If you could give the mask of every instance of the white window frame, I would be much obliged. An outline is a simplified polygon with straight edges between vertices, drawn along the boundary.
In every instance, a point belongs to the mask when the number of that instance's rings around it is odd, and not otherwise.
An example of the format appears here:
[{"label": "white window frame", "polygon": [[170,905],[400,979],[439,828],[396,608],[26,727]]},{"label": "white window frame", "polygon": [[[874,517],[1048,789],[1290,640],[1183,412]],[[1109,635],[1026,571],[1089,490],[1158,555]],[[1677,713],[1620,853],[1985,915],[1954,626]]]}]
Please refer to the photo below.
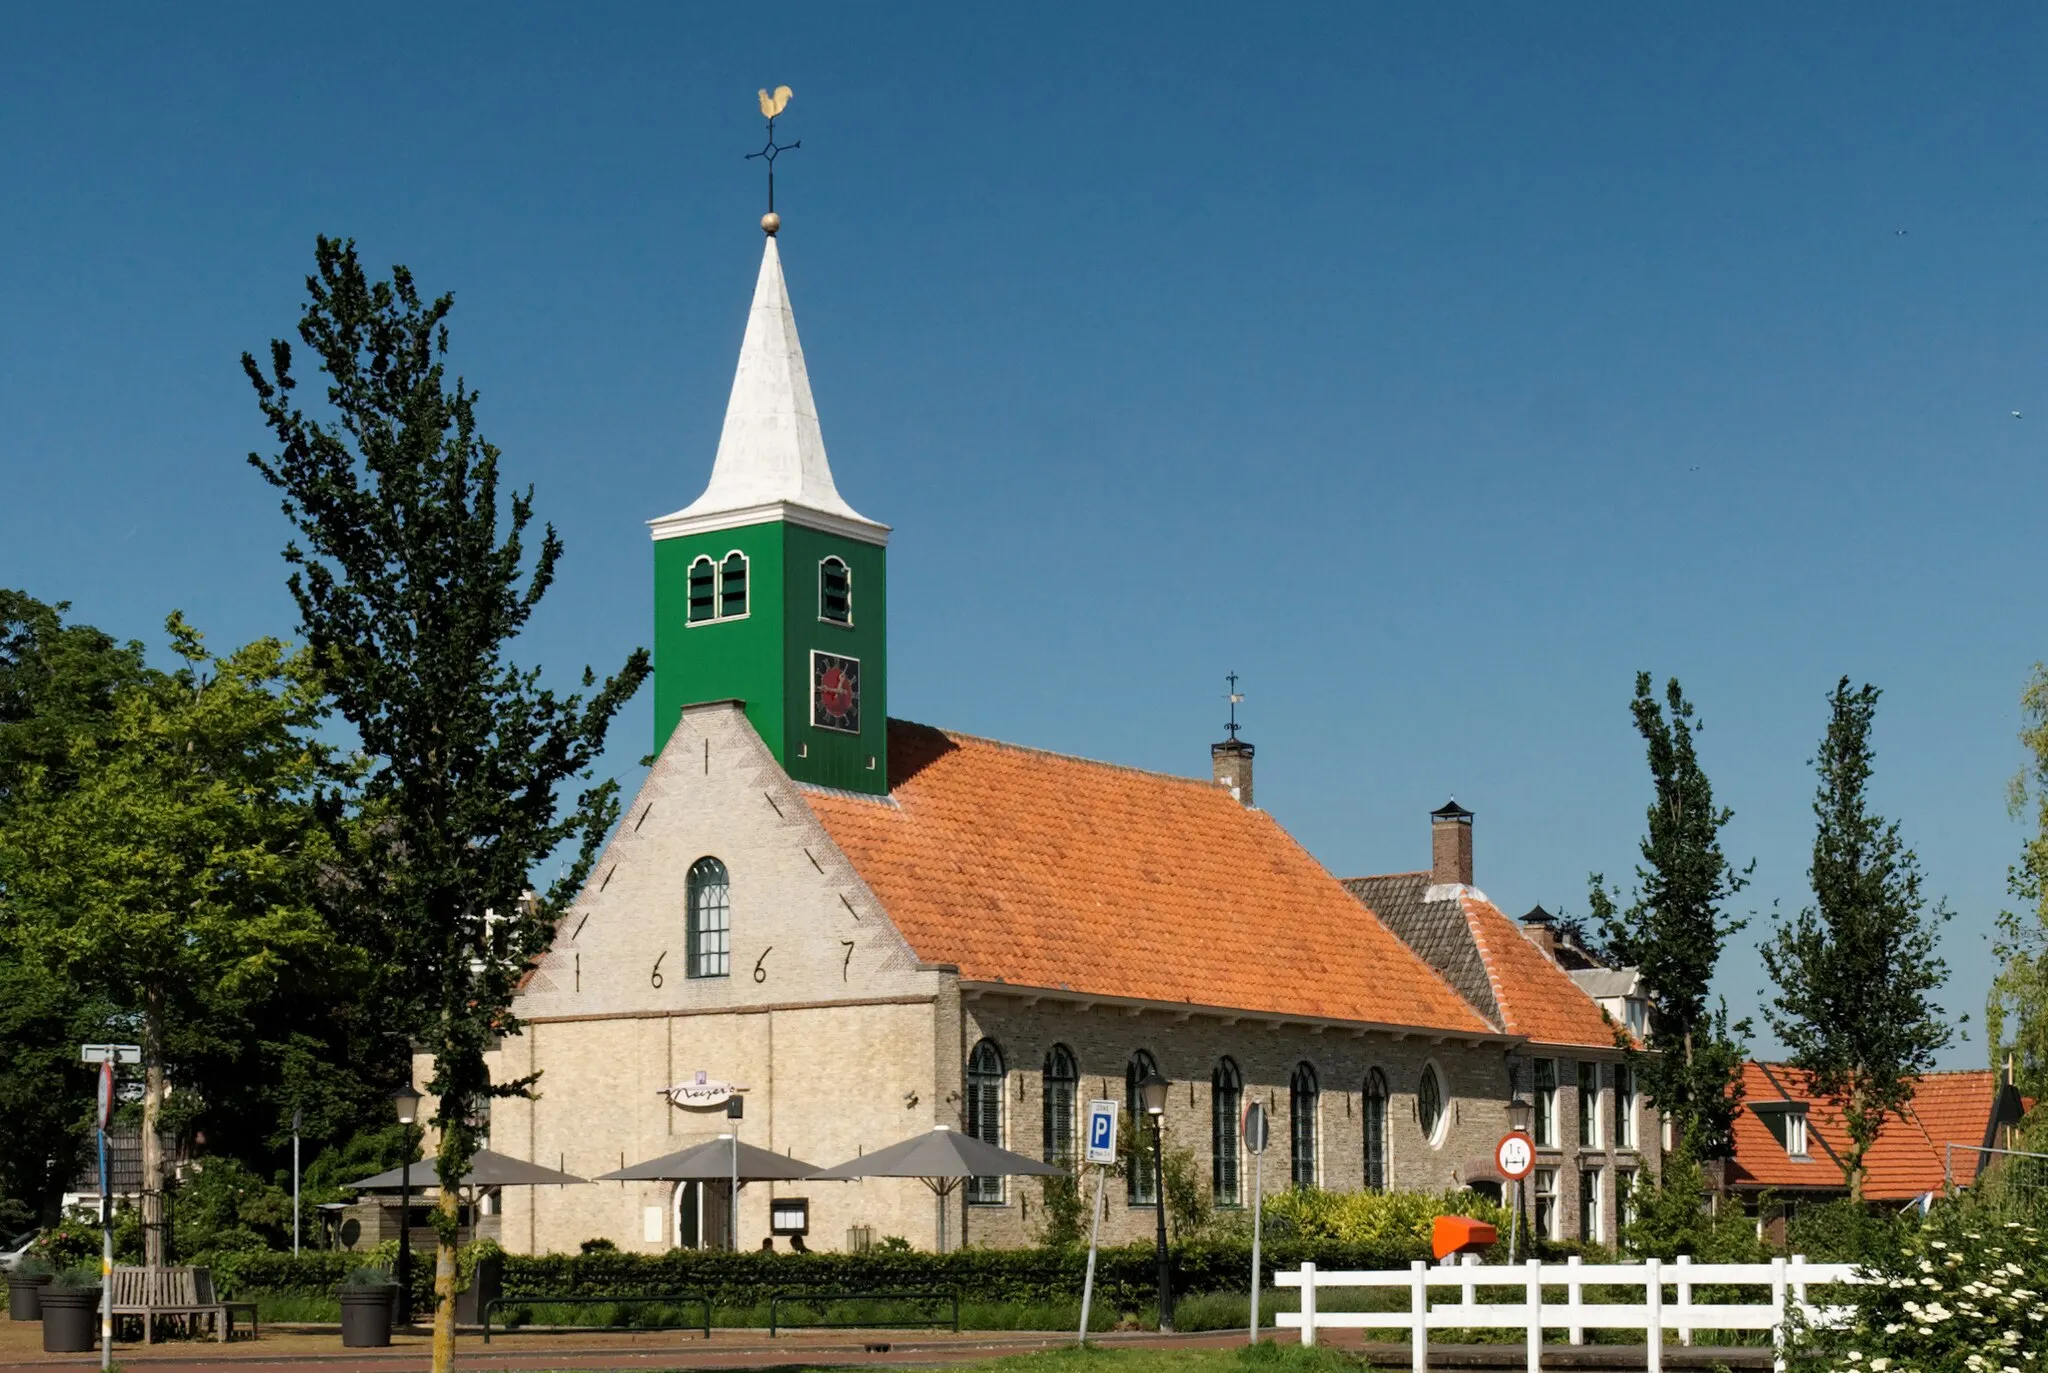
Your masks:
[{"label": "white window frame", "polygon": [[[1601,1075],[1601,1064],[1596,1060],[1580,1060],[1577,1066],[1577,1088],[1579,1103],[1580,1147],[1587,1149],[1598,1149],[1604,1146]],[[1587,1085],[1589,1075],[1591,1080],[1590,1092]]]},{"label": "white window frame", "polygon": [[1784,1113],[1785,1145],[1788,1155],[1794,1158],[1802,1159],[1810,1157],[1810,1144],[1807,1114],[1804,1110],[1789,1110]]},{"label": "white window frame", "polygon": [[[1544,1057],[1532,1059],[1532,1135],[1537,1148],[1558,1148],[1558,1060]],[[1547,1088],[1543,1085],[1543,1071],[1548,1068],[1549,1084]]]},{"label": "white window frame", "polygon": [[[718,623],[720,561],[707,553],[701,553],[691,560],[686,570],[684,627],[691,629],[709,626]],[[691,615],[692,588],[695,570],[700,563],[710,567],[711,599],[711,612],[708,617],[700,620]]]},{"label": "white window frame", "polygon": [[[735,548],[730,550],[717,563],[717,622],[729,622],[750,618],[753,585],[751,574],[751,558],[743,550]],[[735,555],[741,560],[745,584],[745,608],[736,614],[727,614],[725,610],[725,586],[727,565]]]},{"label": "white window frame", "polygon": [[[1603,1197],[1606,1169],[1599,1166],[1581,1166],[1580,1171],[1579,1192],[1580,1214],[1579,1232],[1582,1240],[1598,1243],[1603,1240]],[[1590,1193],[1586,1183],[1589,1176],[1591,1180]]]},{"label": "white window frame", "polygon": [[[855,622],[854,599],[854,571],[852,565],[836,554],[829,554],[818,561],[818,620],[822,623],[845,629],[853,629]],[[829,562],[839,564],[845,573],[847,614],[846,620],[835,620],[825,615],[824,595],[825,591],[823,580],[825,565]]]},{"label": "white window frame", "polygon": [[1614,1136],[1616,1148],[1633,1150],[1639,1148],[1639,1092],[1634,1071],[1627,1063],[1616,1065],[1615,1074]]},{"label": "white window frame", "polygon": [[1616,1233],[1618,1241],[1622,1229],[1634,1223],[1635,1217],[1632,1199],[1638,1175],[1638,1169],[1625,1167],[1616,1169],[1615,1178],[1616,1212],[1617,1222]]},{"label": "white window frame", "polygon": [[1557,1166],[1534,1169],[1532,1181],[1533,1202],[1532,1209],[1532,1226],[1542,1239],[1557,1240],[1559,1213],[1557,1187],[1560,1170]]}]

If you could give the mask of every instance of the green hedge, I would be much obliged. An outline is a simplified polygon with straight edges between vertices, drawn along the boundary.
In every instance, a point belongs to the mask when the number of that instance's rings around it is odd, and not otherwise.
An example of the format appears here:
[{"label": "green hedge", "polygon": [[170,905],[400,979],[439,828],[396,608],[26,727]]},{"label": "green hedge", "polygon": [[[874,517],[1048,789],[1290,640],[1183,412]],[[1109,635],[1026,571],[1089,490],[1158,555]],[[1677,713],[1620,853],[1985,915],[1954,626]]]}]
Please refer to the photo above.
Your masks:
[{"label": "green hedge", "polygon": [[[660,1255],[607,1252],[505,1257],[503,1295],[520,1298],[705,1293],[720,1307],[760,1306],[776,1292],[957,1289],[965,1302],[1032,1302],[1071,1300],[1080,1293],[1086,1258],[1085,1249],[968,1249],[941,1255],[916,1251],[805,1254],[674,1250]],[[239,1253],[209,1255],[217,1284],[230,1296],[247,1297],[259,1292],[329,1296],[349,1270],[363,1262],[361,1255],[323,1250],[301,1254]],[[1323,1268],[1378,1269],[1406,1267],[1411,1260],[1430,1257],[1422,1243],[1363,1246],[1281,1241],[1262,1248],[1266,1275],[1310,1261]],[[1242,1289],[1251,1267],[1248,1244],[1199,1242],[1172,1246],[1170,1262],[1175,1291],[1186,1293]],[[1138,1309],[1154,1299],[1156,1260],[1151,1244],[1102,1249],[1096,1275],[1098,1298],[1112,1309]],[[414,1255],[414,1287],[418,1303],[431,1302],[433,1254]]]}]

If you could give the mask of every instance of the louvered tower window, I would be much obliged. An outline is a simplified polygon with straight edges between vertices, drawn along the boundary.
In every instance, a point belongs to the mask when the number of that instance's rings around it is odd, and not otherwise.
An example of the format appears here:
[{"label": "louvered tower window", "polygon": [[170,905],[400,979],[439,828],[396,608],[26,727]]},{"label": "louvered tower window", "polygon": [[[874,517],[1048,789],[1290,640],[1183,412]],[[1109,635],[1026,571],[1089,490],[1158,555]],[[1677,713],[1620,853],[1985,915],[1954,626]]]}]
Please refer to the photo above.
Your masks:
[{"label": "louvered tower window", "polygon": [[836,556],[826,558],[820,563],[819,582],[819,616],[821,620],[842,625],[852,625],[851,572],[847,564]]},{"label": "louvered tower window", "polygon": [[[1001,1052],[993,1041],[984,1038],[974,1046],[967,1063],[965,1128],[968,1134],[992,1146],[1003,1147],[1004,1066]],[[1004,1198],[1002,1177],[970,1177],[967,1188],[967,1200],[972,1204],[1001,1204]]]},{"label": "louvered tower window", "polygon": [[704,556],[698,558],[691,564],[688,579],[688,598],[687,619],[690,624],[710,622],[716,618],[717,611],[716,588],[716,566],[711,558]]},{"label": "louvered tower window", "polygon": [[720,575],[720,598],[719,619],[738,618],[748,614],[748,560],[743,553],[736,551],[729,554],[722,565]]}]

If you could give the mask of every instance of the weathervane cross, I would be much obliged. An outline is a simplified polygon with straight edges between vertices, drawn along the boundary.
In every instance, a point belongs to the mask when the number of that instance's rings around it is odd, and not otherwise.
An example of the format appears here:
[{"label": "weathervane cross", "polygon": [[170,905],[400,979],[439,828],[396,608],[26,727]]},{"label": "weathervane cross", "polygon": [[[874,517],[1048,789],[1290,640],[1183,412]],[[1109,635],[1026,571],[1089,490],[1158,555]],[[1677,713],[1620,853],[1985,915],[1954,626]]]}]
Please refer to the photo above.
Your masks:
[{"label": "weathervane cross", "polygon": [[775,214],[774,193],[774,162],[781,153],[801,148],[801,140],[788,145],[779,145],[775,140],[775,120],[785,109],[793,93],[789,86],[779,86],[771,92],[765,88],[758,92],[760,110],[767,120],[767,137],[763,149],[746,155],[746,160],[763,159],[767,166],[768,214]]},{"label": "weathervane cross", "polygon": [[1244,695],[1237,690],[1239,675],[1233,671],[1225,675],[1230,688],[1228,695],[1230,716],[1227,726],[1229,737],[1234,742],[1237,738],[1240,726],[1235,717],[1236,706],[1244,701]]}]

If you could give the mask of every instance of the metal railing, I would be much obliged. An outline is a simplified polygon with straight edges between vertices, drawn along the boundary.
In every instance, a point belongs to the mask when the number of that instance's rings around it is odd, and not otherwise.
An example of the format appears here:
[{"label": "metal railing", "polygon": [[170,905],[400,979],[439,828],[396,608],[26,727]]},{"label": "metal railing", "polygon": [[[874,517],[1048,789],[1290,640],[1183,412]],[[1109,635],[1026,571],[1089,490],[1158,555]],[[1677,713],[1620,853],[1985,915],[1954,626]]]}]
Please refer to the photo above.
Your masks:
[{"label": "metal railing", "polygon": [[[770,1336],[775,1337],[781,1328],[796,1329],[828,1328],[837,1329],[891,1329],[936,1328],[949,1323],[955,1334],[960,1330],[960,1297],[957,1289],[942,1291],[904,1292],[790,1292],[773,1294],[770,1299]],[[897,1321],[868,1319],[844,1321],[819,1320],[787,1325],[780,1320],[783,1305],[807,1306],[822,1311],[833,1303],[856,1301],[945,1303],[950,1305],[950,1322],[924,1318]]]},{"label": "metal railing", "polygon": [[[486,1302],[482,1314],[483,1340],[488,1345],[492,1336],[492,1314],[494,1310],[515,1307],[537,1307],[567,1305],[667,1305],[674,1306],[697,1305],[703,1314],[700,1324],[671,1327],[677,1329],[700,1329],[707,1340],[711,1334],[711,1303],[707,1294],[685,1294],[642,1296],[500,1296]],[[599,1331],[617,1328],[612,1326],[586,1326],[582,1327],[549,1327],[554,1331]],[[509,1332],[514,1326],[504,1325]]]},{"label": "metal railing", "polygon": [[[1809,1304],[1808,1286],[1858,1282],[1856,1264],[1816,1264],[1795,1256],[1762,1264],[1697,1264],[1687,1261],[1602,1264],[1551,1264],[1430,1266],[1416,1261],[1410,1270],[1319,1272],[1313,1264],[1275,1275],[1276,1285],[1301,1289],[1301,1310],[1276,1314],[1276,1326],[1300,1329],[1303,1345],[1314,1345],[1318,1329],[1351,1328],[1404,1331],[1409,1335],[1413,1373],[1427,1370],[1430,1330],[1489,1328],[1524,1330],[1528,1373],[1538,1373],[1545,1330],[1566,1330],[1573,1344],[1582,1343],[1587,1329],[1638,1330],[1645,1334],[1647,1373],[1662,1373],[1664,1331],[1676,1331],[1685,1344],[1697,1330],[1770,1331],[1781,1352],[1792,1313],[1808,1325],[1830,1325],[1849,1318],[1849,1308]],[[1320,1311],[1317,1292],[1337,1288],[1406,1289],[1406,1311]],[[1751,1303],[1700,1303],[1693,1299],[1698,1284],[1768,1288],[1768,1300]],[[1643,1299],[1624,1303],[1585,1302],[1587,1285],[1639,1289]],[[1516,1303],[1480,1302],[1482,1288],[1521,1289],[1523,1300]],[[1457,1289],[1458,1300],[1431,1303],[1429,1289]],[[1545,1288],[1564,1288],[1566,1301],[1546,1301]],[[1665,1288],[1675,1288],[1675,1299],[1667,1304]]]}]

